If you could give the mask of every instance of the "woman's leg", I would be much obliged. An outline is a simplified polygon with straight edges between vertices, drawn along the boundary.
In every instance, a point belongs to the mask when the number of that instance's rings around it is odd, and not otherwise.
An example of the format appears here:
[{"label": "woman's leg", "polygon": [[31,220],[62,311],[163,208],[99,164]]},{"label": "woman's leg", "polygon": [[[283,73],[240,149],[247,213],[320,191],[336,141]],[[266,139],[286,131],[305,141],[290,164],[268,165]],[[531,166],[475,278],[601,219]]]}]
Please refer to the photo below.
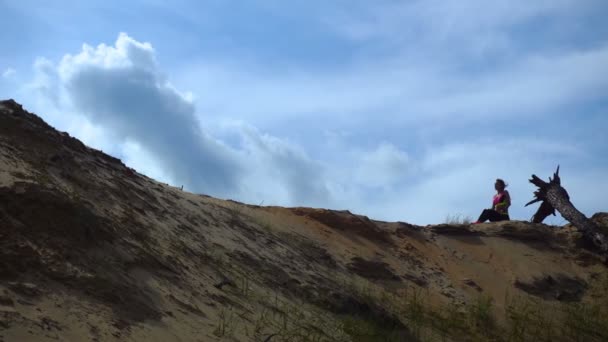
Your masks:
[{"label": "woman's leg", "polygon": [[505,221],[510,219],[508,215],[499,213],[497,211],[493,210],[492,209],[492,213],[489,218],[490,222],[494,222]]},{"label": "woman's leg", "polygon": [[508,220],[510,219],[508,215],[502,214],[492,209],[485,209],[481,214],[477,222],[477,223],[481,223],[489,220],[491,222],[495,222]]},{"label": "woman's leg", "polygon": [[490,219],[491,219],[493,210],[489,209],[484,209],[477,221],[477,223],[482,223]]}]

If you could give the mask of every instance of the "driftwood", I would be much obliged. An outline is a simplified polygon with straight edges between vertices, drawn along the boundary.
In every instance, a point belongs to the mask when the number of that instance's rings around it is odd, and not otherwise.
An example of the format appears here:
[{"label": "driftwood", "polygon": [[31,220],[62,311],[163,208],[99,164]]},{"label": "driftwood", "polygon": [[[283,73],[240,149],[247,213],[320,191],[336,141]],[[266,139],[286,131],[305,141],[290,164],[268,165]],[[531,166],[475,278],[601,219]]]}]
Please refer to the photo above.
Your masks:
[{"label": "driftwood", "polygon": [[574,207],[570,200],[568,193],[561,185],[561,180],[559,176],[559,165],[552,179],[550,176],[548,183],[544,181],[535,175],[529,181],[538,187],[538,190],[534,192],[535,199],[527,203],[526,206],[538,202],[542,202],[537,211],[532,218],[532,222],[536,223],[540,223],[549,215],[555,215],[555,210],[559,211],[562,216],[576,227],[583,235],[587,239],[602,251],[608,254],[608,238],[595,223]]}]

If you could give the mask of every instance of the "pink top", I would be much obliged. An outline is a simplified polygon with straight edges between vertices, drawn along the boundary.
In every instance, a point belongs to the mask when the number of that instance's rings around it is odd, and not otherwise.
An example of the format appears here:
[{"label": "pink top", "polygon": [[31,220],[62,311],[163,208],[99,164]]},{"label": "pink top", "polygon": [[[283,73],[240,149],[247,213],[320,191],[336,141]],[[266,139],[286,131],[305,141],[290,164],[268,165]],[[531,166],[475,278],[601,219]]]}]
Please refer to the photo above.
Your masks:
[{"label": "pink top", "polygon": [[493,198],[493,206],[494,210],[498,211],[499,213],[508,214],[508,208],[510,205],[510,196],[508,192],[509,191],[504,190],[504,191],[496,194]]}]

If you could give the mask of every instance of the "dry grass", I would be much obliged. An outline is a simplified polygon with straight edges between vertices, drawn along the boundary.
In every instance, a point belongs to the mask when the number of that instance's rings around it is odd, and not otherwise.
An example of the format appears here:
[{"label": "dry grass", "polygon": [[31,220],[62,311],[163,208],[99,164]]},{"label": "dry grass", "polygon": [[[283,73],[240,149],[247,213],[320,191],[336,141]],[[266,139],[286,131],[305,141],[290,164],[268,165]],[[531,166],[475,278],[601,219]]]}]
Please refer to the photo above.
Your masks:
[{"label": "dry grass", "polygon": [[446,216],[445,223],[448,224],[457,225],[462,224],[467,225],[472,223],[474,219],[470,216],[466,216],[461,214],[450,214]]}]

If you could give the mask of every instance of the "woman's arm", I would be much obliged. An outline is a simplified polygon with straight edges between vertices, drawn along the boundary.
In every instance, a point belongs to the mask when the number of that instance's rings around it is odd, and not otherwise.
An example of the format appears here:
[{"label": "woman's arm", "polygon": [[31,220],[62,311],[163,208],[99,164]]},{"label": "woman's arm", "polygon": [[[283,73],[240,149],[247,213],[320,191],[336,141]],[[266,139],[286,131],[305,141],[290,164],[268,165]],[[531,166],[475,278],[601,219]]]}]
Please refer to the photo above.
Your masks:
[{"label": "woman's arm", "polygon": [[501,196],[500,201],[495,207],[495,210],[500,211],[502,210],[500,209],[505,209],[505,210],[511,205],[511,201],[509,193],[506,191],[505,190]]}]

